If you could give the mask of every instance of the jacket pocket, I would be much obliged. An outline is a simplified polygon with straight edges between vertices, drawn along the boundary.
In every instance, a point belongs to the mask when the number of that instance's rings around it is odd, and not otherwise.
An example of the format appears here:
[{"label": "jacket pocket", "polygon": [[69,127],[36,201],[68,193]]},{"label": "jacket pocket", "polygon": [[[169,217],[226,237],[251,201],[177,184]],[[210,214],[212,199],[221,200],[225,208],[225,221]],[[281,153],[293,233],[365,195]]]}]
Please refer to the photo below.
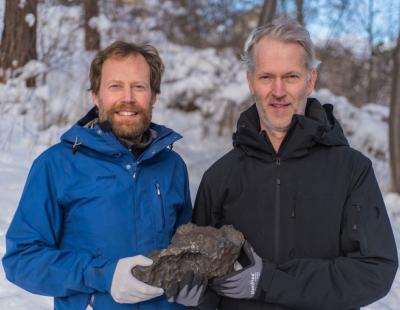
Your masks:
[{"label": "jacket pocket", "polygon": [[164,208],[163,197],[161,189],[159,183],[155,183],[155,188],[158,201],[158,208],[160,209],[155,212],[159,214],[160,222],[160,228],[162,231],[165,227],[165,212]]},{"label": "jacket pocket", "polygon": [[347,229],[349,233],[349,239],[353,242],[354,246],[353,251],[358,249],[362,255],[367,255],[368,251],[368,244],[364,227],[366,224],[364,219],[366,211],[361,204],[357,203],[352,203],[348,212],[346,221]]}]

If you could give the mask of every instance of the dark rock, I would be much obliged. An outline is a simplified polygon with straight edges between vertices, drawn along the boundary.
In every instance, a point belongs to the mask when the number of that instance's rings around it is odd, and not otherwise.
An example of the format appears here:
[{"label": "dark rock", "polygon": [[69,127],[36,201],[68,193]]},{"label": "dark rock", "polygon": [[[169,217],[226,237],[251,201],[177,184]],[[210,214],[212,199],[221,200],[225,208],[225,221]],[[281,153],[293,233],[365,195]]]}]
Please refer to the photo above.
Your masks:
[{"label": "dark rock", "polygon": [[162,287],[169,298],[173,293],[173,286],[181,280],[186,272],[190,271],[205,276],[209,279],[222,276],[233,271],[233,265],[239,255],[241,247],[244,241],[242,233],[236,230],[230,225],[226,225],[218,229],[209,226],[201,227],[190,223],[180,226],[177,230],[168,248],[150,253],[149,256],[153,261],[152,265],[148,267],[138,266],[132,269],[132,274],[138,279],[153,286]]}]

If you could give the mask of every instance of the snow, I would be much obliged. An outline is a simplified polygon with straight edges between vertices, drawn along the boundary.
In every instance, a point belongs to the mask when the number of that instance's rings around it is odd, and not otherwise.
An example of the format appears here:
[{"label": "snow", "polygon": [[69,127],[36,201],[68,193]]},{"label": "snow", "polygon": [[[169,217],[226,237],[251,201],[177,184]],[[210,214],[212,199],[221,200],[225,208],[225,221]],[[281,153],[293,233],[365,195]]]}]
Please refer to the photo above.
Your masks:
[{"label": "snow", "polygon": [[387,121],[389,112],[388,107],[375,104],[370,104],[360,109],[354,106],[344,97],[335,97],[329,90],[323,89],[314,92],[314,96],[324,103],[330,103],[334,105],[334,112],[336,116],[341,122],[342,126],[351,146],[361,151],[372,160],[374,169],[380,184],[381,190],[389,191],[390,185],[389,152],[388,135],[388,125]]},{"label": "snow", "polygon": [[98,15],[100,16],[93,17],[90,19],[89,24],[90,27],[97,30],[100,33],[107,32],[111,27],[111,23],[109,19],[103,14]]},{"label": "snow", "polygon": [[[38,6],[38,48],[39,60],[30,62],[21,70],[18,78],[8,80],[6,84],[0,84],[0,184],[2,206],[0,210],[0,256],[5,252],[5,234],[19,200],[27,174],[33,159],[50,145],[58,141],[60,135],[92,106],[87,89],[89,85],[87,76],[90,62],[95,54],[84,50],[84,33],[82,27],[80,6],[50,6],[45,2]],[[155,106],[154,121],[170,127],[183,134],[184,139],[174,145],[174,149],[182,155],[189,169],[192,198],[194,197],[203,172],[217,159],[231,148],[231,134],[236,124],[225,120],[227,113],[232,113],[232,120],[250,101],[244,69],[234,52],[228,49],[216,50],[211,48],[198,50],[191,47],[179,46],[169,42],[161,32],[152,30],[157,18],[134,17],[136,23],[132,23],[133,10],[119,11],[119,7],[110,7],[110,2],[105,1],[99,16],[90,21],[91,26],[99,30],[103,47],[117,39],[133,41],[147,41],[158,47],[166,67],[161,93]],[[389,111],[387,107],[371,103],[361,108],[354,107],[346,98],[334,96],[329,90],[321,89],[312,94],[323,102],[333,104],[335,114],[340,121],[351,145],[371,158],[385,200],[397,243],[400,247],[400,195],[390,192],[390,172],[388,158],[388,123]],[[28,293],[7,281],[2,268],[0,268],[0,309],[52,309],[52,299]],[[397,309],[400,302],[400,276],[397,276],[390,293],[383,299],[363,309]],[[146,1],[148,11],[154,10],[149,16],[157,17],[160,12],[158,0]],[[24,78],[37,76],[37,87],[33,89],[26,88]],[[192,107],[188,113],[169,108],[173,106]],[[0,0],[0,19],[4,13],[4,2]],[[173,10],[172,4],[166,0],[163,5]]]},{"label": "snow", "polygon": [[26,4],[26,0],[20,0],[18,6],[20,9],[24,9],[24,8]]},{"label": "snow", "polygon": [[36,20],[34,15],[31,13],[30,13],[26,15],[25,18],[26,23],[30,26],[28,27],[32,27],[34,25],[35,21]]}]

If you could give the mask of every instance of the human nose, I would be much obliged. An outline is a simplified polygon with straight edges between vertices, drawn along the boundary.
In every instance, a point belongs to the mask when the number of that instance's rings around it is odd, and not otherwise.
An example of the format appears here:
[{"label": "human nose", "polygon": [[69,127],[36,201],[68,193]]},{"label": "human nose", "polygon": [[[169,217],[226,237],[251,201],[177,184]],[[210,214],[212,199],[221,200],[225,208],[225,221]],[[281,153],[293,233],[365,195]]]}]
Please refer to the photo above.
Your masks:
[{"label": "human nose", "polygon": [[286,88],[283,80],[279,78],[278,78],[274,80],[273,89],[273,94],[274,96],[279,98],[284,96],[286,93]]},{"label": "human nose", "polygon": [[134,92],[132,88],[130,87],[126,87],[125,89],[124,87],[123,97],[123,101],[126,102],[133,102],[134,100]]}]

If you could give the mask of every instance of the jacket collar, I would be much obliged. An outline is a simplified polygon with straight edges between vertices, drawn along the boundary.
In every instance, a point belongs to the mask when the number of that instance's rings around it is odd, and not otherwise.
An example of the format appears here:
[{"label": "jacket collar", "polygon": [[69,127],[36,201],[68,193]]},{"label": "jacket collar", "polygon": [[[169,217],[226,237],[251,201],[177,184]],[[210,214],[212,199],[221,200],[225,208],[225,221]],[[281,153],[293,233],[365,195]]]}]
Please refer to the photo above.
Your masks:
[{"label": "jacket collar", "polygon": [[241,114],[237,126],[237,130],[233,138],[234,147],[240,148],[249,156],[256,157],[265,161],[274,161],[278,155],[282,159],[305,156],[314,145],[334,146],[349,145],[341,127],[333,115],[333,109],[332,105],[326,105],[322,106],[316,99],[310,98],[307,102],[305,115],[294,115],[291,122],[287,135],[285,137],[277,155],[268,137],[260,133],[260,122],[258,113],[255,104]]},{"label": "jacket collar", "polygon": [[[92,108],[86,115],[61,136],[61,141],[71,145],[71,149],[75,152],[77,148],[84,147],[105,155],[114,157],[118,157],[124,154],[131,156],[131,151],[119,141],[111,131],[105,131],[97,124],[91,127],[85,126],[98,116],[95,108]],[[164,126],[151,123],[149,127],[157,133],[157,136],[139,158],[142,161],[152,157],[181,138],[182,136],[170,129]]]}]

